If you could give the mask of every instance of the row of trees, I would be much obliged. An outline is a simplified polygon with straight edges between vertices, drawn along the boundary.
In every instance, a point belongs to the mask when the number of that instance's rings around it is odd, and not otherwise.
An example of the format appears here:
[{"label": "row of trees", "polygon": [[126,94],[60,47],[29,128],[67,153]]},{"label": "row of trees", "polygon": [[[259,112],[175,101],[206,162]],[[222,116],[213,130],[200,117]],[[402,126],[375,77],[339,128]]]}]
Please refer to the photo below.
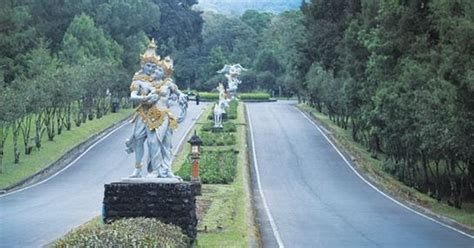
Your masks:
[{"label": "row of trees", "polygon": [[[0,61],[0,172],[2,168],[3,152],[8,135],[12,135],[14,163],[19,163],[21,154],[30,154],[34,147],[41,148],[44,134],[51,141],[63,132],[94,118],[100,118],[109,112],[111,103],[127,96],[131,77],[139,67],[139,54],[144,51],[150,38],[154,37],[160,44],[159,51],[165,53],[185,48],[190,45],[201,41],[202,19],[200,13],[190,9],[197,1],[152,0],[38,1],[2,1],[0,11],[0,48],[1,52]],[[24,152],[19,146],[23,142]]]},{"label": "row of trees", "polygon": [[461,209],[463,199],[474,199],[474,116],[474,2],[467,0],[416,0],[410,1],[388,0],[313,0],[302,5],[304,36],[304,42],[300,43],[298,57],[293,66],[296,70],[294,80],[301,82],[296,89],[309,100],[312,105],[329,115],[332,120],[340,126],[351,130],[353,139],[367,146],[375,157],[384,157],[384,168],[406,184],[428,193],[437,199],[448,198],[448,202]]},{"label": "row of trees", "polygon": [[295,95],[301,100],[306,100],[320,111],[325,113],[338,125],[351,131],[354,140],[366,146],[373,156],[383,160],[384,169],[406,184],[441,200],[448,198],[448,202],[459,209],[464,199],[474,199],[474,59],[474,2],[467,0],[418,0],[410,1],[388,0],[304,0],[300,11],[288,11],[277,15],[247,10],[242,16],[227,16],[211,13],[204,13],[203,42],[189,48],[186,55],[187,61],[178,75],[184,81],[194,82],[194,87],[210,91],[220,81],[225,81],[224,77],[215,73],[224,63],[240,63],[251,70],[242,75],[241,90],[248,91],[257,89],[277,92],[284,95]]}]

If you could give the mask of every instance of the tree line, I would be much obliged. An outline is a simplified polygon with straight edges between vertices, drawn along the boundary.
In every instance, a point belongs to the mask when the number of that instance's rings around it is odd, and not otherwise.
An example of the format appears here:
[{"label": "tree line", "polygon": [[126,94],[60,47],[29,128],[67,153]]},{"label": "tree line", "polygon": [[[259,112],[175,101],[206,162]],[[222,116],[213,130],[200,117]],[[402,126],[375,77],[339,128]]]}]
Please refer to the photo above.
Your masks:
[{"label": "tree line", "polygon": [[447,198],[449,204],[461,209],[463,199],[474,199],[474,45],[474,2],[467,0],[416,0],[410,1],[388,0],[313,0],[302,5],[302,23],[304,30],[297,59],[293,61],[295,78],[299,83],[296,89],[298,94],[305,97],[314,107],[328,115],[338,125],[351,131],[354,140],[365,145],[374,157],[383,159],[383,168],[406,184],[428,194],[439,200]]},{"label": "tree line", "polygon": [[227,16],[214,13],[204,13],[203,42],[189,48],[190,52],[186,56],[194,66],[180,74],[182,81],[193,81],[194,87],[209,90],[226,79],[214,72],[224,63],[240,63],[250,70],[242,75],[241,91],[263,90],[286,96],[294,95],[324,113],[339,126],[350,131],[353,140],[364,145],[374,158],[382,160],[383,169],[404,183],[439,200],[447,200],[450,205],[461,208],[464,200],[474,200],[474,106],[474,2],[467,0],[417,0],[411,1],[389,0],[313,0],[302,2],[301,9],[277,14],[248,11],[239,16]]},{"label": "tree line", "polygon": [[[7,137],[11,134],[13,145],[14,163],[19,163],[21,154],[30,154],[34,148],[40,149],[44,135],[51,141],[63,132],[94,118],[99,118],[110,112],[112,101],[126,106],[131,77],[139,68],[139,54],[145,50],[150,38],[155,38],[160,45],[159,50],[164,53],[185,48],[191,44],[201,41],[202,18],[200,13],[190,8],[198,2],[191,0],[178,2],[173,0],[123,0],[33,1],[29,0],[15,1],[5,0],[0,3],[0,110],[0,172]],[[24,150],[19,149],[22,142]]]}]

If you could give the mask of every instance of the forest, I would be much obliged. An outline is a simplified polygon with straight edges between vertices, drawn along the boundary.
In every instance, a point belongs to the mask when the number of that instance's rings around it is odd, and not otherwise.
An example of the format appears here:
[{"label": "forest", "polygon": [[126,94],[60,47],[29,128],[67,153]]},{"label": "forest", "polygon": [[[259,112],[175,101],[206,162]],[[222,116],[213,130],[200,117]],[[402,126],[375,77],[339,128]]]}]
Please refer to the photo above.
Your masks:
[{"label": "forest", "polygon": [[[354,140],[364,145],[374,158],[382,159],[384,170],[409,186],[458,208],[466,201],[474,200],[474,55],[474,2],[469,0],[323,0],[301,1],[299,8],[279,13],[272,13],[249,10],[237,16],[195,10],[196,0],[177,1],[171,0],[38,0],[2,1],[0,20],[0,164],[7,132],[19,138],[19,132],[40,138],[44,131],[51,140],[67,127],[107,114],[112,100],[125,104],[131,77],[139,66],[139,55],[144,49],[150,37],[158,41],[158,55],[169,55],[175,60],[175,80],[182,89],[210,91],[226,79],[215,72],[227,63],[239,63],[250,70],[240,76],[243,82],[239,89],[244,92],[265,91],[275,96],[295,96],[299,101],[308,103],[329,116],[337,125],[350,131]],[[15,147],[14,154],[19,157],[21,152]]]}]

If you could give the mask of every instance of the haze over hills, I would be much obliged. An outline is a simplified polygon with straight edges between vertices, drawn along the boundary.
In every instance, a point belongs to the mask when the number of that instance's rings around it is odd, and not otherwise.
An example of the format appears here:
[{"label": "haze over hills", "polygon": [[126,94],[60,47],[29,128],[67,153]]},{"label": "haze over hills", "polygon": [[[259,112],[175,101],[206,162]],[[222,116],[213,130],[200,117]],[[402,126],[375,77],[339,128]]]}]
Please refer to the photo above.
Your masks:
[{"label": "haze over hills", "polygon": [[264,12],[268,12],[279,13],[283,12],[287,10],[298,9],[301,4],[301,0],[199,0],[199,4],[195,7],[204,11],[213,11],[228,14],[240,14],[247,10],[251,9]]}]

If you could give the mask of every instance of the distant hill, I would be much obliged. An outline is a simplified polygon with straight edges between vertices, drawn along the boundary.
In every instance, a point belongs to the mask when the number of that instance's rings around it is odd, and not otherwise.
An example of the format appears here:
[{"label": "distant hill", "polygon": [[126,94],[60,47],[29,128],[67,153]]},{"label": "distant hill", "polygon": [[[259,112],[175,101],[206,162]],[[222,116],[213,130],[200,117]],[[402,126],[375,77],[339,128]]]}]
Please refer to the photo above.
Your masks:
[{"label": "distant hill", "polygon": [[301,0],[199,0],[199,4],[195,8],[205,11],[213,11],[222,13],[227,14],[240,14],[250,9],[265,12],[280,13],[289,10],[298,9],[301,4]]}]

